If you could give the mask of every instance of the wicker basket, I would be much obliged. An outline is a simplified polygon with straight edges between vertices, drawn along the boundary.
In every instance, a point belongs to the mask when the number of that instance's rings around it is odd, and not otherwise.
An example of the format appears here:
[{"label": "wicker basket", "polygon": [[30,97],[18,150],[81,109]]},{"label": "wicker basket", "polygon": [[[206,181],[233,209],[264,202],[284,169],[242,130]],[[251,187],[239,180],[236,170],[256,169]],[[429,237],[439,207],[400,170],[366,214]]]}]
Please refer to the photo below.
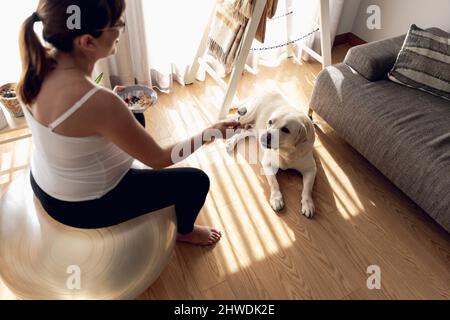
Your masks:
[{"label": "wicker basket", "polygon": [[1,93],[6,90],[14,90],[16,85],[12,83],[8,83],[0,87],[0,103],[2,103],[15,118],[23,117],[24,116],[22,108],[20,103],[17,97],[10,98],[2,97]]}]

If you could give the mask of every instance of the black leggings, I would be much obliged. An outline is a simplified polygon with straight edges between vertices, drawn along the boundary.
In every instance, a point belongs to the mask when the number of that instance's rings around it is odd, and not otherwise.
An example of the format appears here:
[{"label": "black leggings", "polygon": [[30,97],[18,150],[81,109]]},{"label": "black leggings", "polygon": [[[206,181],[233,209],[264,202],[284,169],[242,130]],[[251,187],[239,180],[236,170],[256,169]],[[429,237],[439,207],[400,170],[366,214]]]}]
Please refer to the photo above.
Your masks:
[{"label": "black leggings", "polygon": [[[185,234],[191,233],[200,210],[203,206],[210,187],[210,180],[206,173],[198,169],[192,168],[175,168],[160,170],[131,169],[114,189],[100,199],[78,202],[67,202],[56,199],[47,194],[39,187],[31,174],[31,185],[36,196],[41,202],[44,208],[51,217],[61,223],[72,227],[84,229],[95,229],[113,226],[154,211],[175,205],[178,229],[178,233]],[[137,120],[142,124],[143,117]]]}]

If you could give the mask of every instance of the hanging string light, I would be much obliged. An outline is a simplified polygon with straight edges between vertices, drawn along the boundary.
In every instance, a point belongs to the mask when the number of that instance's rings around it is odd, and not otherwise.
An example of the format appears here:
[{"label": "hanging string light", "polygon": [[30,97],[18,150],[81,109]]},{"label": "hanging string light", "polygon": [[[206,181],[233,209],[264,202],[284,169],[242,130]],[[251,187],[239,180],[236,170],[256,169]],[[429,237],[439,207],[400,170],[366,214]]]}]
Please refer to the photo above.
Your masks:
[{"label": "hanging string light", "polygon": [[[320,30],[320,28],[316,28],[316,29],[312,31],[293,40],[283,43],[275,45],[263,47],[252,48],[249,50],[254,51],[263,51],[277,49],[283,47],[288,46],[306,38],[314,34]],[[295,13],[293,12],[295,11],[290,11],[288,12],[274,17],[268,20],[270,22],[281,19],[282,18],[287,18]]]}]

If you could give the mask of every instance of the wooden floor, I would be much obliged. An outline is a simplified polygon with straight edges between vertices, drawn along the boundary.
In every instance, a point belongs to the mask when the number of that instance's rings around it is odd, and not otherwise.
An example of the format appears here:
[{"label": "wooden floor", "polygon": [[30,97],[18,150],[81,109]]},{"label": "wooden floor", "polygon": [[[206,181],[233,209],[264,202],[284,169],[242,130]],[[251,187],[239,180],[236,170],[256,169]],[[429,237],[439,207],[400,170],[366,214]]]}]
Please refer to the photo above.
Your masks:
[{"label": "wooden floor", "polygon": [[[260,166],[248,164],[243,148],[234,156],[228,155],[223,142],[217,142],[204,148],[178,166],[192,166],[201,168],[209,174],[212,184],[206,204],[200,214],[199,222],[216,226],[224,231],[224,238],[213,248],[200,248],[179,243],[169,264],[155,284],[139,299],[450,299],[450,236],[361,156],[347,144],[325,123],[319,119],[315,155],[318,166],[318,175],[314,190],[314,197],[317,213],[313,220],[308,220],[300,214],[301,175],[294,172],[280,172],[279,177],[280,186],[285,197],[286,209],[277,215],[268,204],[268,188],[263,178],[258,174]],[[184,87],[176,85],[171,95],[160,95],[160,102],[146,114],[149,130],[163,145],[178,141],[198,132],[215,119],[222,96],[221,89],[209,78],[206,82]],[[246,73],[239,89],[240,96],[250,95],[256,91],[275,87],[296,100],[306,110],[315,79],[321,67],[315,62],[299,64],[292,60],[287,60],[278,68],[262,68],[257,76]],[[27,165],[31,150],[30,139],[3,146],[0,150],[0,192]],[[375,264],[381,268],[381,290],[368,290],[366,284],[368,276],[367,267]],[[335,49],[334,56],[335,63],[341,61],[348,47],[340,46]],[[0,282],[0,299],[14,298]]]}]

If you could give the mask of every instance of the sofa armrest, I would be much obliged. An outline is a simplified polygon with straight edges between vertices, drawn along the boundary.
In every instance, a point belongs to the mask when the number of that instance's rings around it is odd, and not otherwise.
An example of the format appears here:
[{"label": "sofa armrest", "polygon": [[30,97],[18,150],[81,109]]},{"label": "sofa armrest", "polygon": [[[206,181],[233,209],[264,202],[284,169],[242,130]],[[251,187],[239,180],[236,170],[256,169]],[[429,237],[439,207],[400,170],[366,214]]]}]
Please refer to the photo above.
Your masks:
[{"label": "sofa armrest", "polygon": [[365,78],[370,81],[376,81],[387,78],[387,74],[393,67],[404,42],[405,35],[403,35],[398,37],[377,41],[354,47],[349,50],[345,58],[344,63],[356,71]]}]

